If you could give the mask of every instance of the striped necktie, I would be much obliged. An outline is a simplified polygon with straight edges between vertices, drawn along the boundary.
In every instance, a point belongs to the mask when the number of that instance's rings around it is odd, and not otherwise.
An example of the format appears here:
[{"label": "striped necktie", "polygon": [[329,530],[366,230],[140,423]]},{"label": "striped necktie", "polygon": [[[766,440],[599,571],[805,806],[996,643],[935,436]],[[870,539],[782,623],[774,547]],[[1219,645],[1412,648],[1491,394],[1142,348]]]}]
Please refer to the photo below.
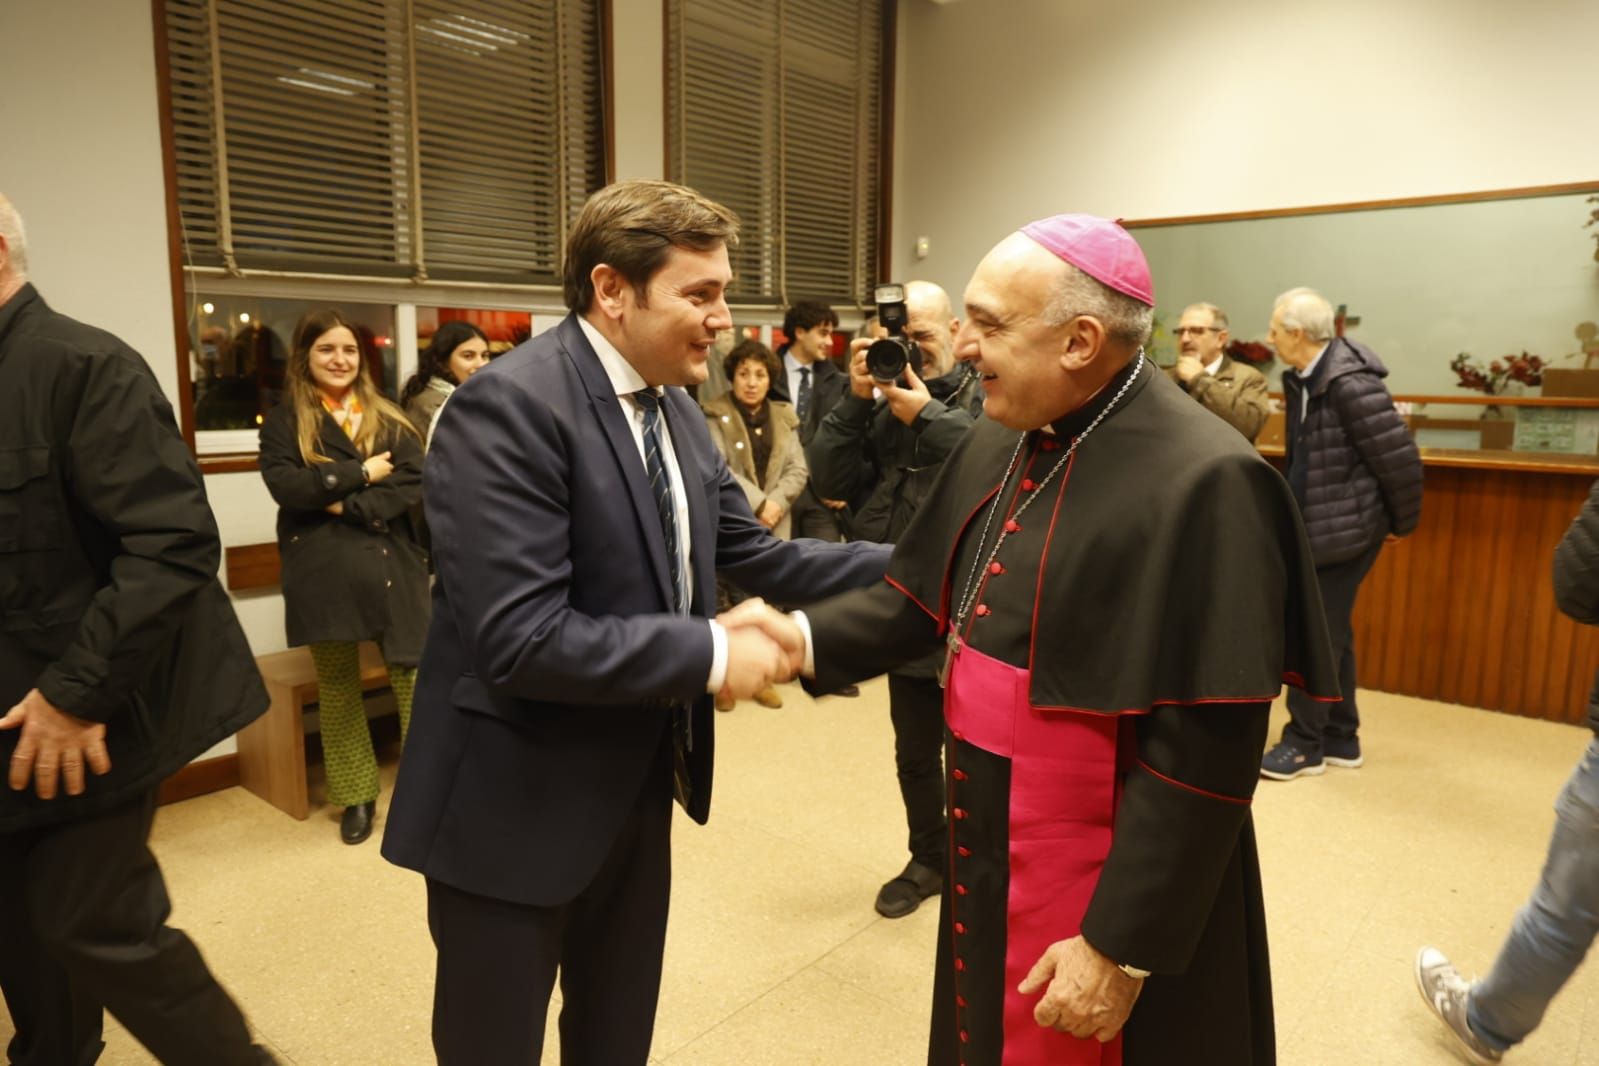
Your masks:
[{"label": "striped necktie", "polygon": [[661,413],[661,397],[651,388],[632,393],[644,415],[643,434],[646,471],[661,523],[669,562],[669,572],[674,593],[673,610],[678,613],[686,613],[689,606],[684,569],[680,555],[675,503],[670,480],[664,464],[660,427]]}]

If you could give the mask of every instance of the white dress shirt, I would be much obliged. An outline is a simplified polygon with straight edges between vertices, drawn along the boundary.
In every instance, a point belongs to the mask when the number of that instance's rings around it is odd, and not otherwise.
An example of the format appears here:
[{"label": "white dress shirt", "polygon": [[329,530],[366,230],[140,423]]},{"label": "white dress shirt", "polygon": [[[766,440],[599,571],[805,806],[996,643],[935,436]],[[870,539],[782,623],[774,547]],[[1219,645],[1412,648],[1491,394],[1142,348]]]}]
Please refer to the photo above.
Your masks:
[{"label": "white dress shirt", "polygon": [[[633,394],[650,386],[626,358],[585,318],[578,316],[578,324],[597,355],[625,413],[638,451],[641,467],[645,466],[644,411]],[[666,407],[663,402],[658,427],[662,450],[661,458],[670,483],[674,505],[680,569],[690,593],[694,586],[691,547],[691,530],[686,494],[680,468],[675,454]],[[722,625],[710,620],[713,639],[713,661],[706,690],[713,693],[720,690],[725,679],[727,664],[727,640]]]}]

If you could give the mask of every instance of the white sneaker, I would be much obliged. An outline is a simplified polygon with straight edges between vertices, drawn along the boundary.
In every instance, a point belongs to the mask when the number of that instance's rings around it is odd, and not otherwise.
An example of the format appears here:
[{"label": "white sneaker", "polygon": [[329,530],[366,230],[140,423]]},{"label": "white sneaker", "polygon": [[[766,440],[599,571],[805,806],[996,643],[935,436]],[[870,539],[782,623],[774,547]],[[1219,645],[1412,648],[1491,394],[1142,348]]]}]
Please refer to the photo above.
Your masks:
[{"label": "white sneaker", "polygon": [[1481,1066],[1494,1066],[1502,1061],[1504,1053],[1486,1044],[1471,1030],[1468,1019],[1468,1008],[1471,986],[1460,974],[1448,958],[1435,948],[1425,947],[1418,953],[1415,963],[1415,976],[1422,998],[1451,1032],[1468,1061]]}]

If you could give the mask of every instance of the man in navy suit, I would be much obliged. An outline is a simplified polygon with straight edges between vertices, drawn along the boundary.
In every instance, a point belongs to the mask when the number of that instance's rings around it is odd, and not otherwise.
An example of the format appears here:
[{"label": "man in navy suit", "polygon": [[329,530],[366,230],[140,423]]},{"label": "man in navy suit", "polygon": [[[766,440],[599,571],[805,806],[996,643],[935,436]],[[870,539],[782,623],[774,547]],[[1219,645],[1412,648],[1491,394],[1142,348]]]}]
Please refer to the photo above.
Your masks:
[{"label": "man in navy suit", "polygon": [[776,540],[757,522],[707,434],[703,416],[681,387],[702,382],[716,333],[731,326],[725,295],[739,222],[728,210],[682,186],[635,180],[604,188],[589,200],[569,235],[563,292],[572,315],[481,371],[454,394],[438,422],[426,467],[425,498],[438,572],[431,626],[419,673],[412,728],[382,847],[388,860],[425,874],[437,964],[432,1038],[441,1064],[530,1066],[541,1058],[547,1001],[560,971],[562,1063],[568,1066],[641,1066],[647,1061],[659,986],[668,903],[672,796],[700,823],[708,818],[713,750],[712,696],[722,689],[741,699],[793,673],[791,652],[733,616],[713,621],[717,569],[754,594],[791,604],[880,580],[888,552],[878,545]]}]

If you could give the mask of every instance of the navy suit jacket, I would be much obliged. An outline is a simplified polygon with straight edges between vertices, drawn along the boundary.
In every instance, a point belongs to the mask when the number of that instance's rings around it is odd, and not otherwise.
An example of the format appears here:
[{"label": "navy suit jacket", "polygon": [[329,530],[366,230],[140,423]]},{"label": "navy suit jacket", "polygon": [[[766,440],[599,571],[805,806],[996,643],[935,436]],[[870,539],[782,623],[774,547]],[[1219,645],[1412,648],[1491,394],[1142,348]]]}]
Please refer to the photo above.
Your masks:
[{"label": "navy suit jacket", "polygon": [[437,570],[432,619],[415,692],[413,718],[382,848],[387,859],[468,892],[519,903],[552,907],[573,899],[598,870],[666,744],[674,713],[690,715],[692,747],[677,746],[677,797],[695,821],[706,821],[710,802],[714,719],[706,685],[712,663],[716,570],[723,570],[744,589],[778,603],[800,604],[881,579],[889,554],[881,545],[776,540],[758,521],[708,435],[702,412],[681,388],[667,388],[662,405],[682,477],[691,530],[693,592],[690,616],[673,615],[664,534],[626,411],[574,316],[480,370],[453,394],[440,417],[426,462],[424,493]]}]

